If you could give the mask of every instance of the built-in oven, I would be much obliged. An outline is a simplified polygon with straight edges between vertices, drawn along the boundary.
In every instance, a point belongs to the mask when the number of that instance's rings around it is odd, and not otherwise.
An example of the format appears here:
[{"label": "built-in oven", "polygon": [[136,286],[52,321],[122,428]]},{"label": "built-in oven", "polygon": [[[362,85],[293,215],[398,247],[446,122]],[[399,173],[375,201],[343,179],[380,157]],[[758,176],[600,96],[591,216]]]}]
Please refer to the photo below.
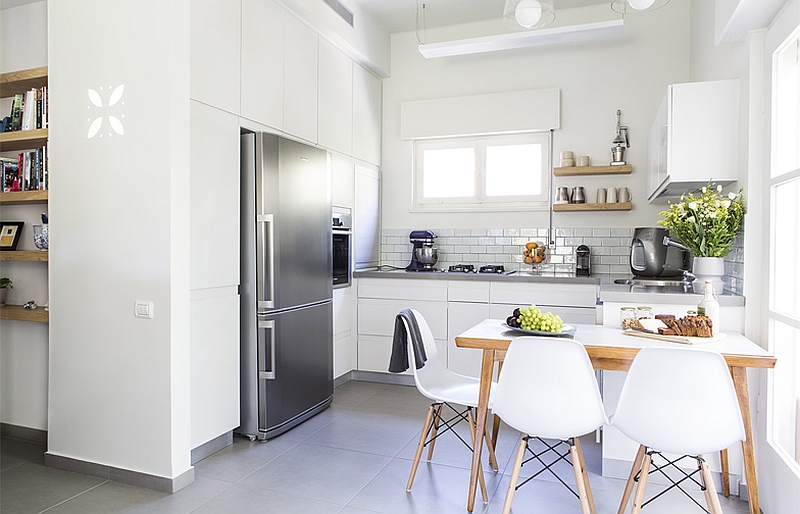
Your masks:
[{"label": "built-in oven", "polygon": [[334,207],[332,217],[332,264],[333,288],[349,286],[351,281],[351,251],[352,219],[350,210],[345,208]]}]

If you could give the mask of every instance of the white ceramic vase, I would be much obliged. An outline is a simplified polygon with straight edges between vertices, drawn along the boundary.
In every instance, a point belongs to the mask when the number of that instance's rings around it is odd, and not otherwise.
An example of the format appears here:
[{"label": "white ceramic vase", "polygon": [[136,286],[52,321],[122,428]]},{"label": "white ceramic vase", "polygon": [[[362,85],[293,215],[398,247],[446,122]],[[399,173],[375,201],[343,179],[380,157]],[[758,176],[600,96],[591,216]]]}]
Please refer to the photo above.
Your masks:
[{"label": "white ceramic vase", "polygon": [[724,274],[724,262],[722,257],[695,257],[693,261],[693,273],[696,277],[694,284],[694,293],[702,293],[704,289],[705,280],[711,280],[713,285],[714,294],[722,294],[724,286],[723,278]]}]

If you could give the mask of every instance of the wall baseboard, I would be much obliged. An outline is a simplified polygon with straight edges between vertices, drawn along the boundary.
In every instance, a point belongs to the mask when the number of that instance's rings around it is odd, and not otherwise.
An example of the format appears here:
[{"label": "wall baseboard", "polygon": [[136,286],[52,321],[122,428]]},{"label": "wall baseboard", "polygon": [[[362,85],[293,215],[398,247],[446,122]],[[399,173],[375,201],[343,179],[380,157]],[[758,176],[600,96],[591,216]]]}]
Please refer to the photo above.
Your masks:
[{"label": "wall baseboard", "polygon": [[414,377],[411,375],[395,374],[376,372],[355,370],[351,372],[352,380],[382,383],[397,385],[414,386]]},{"label": "wall baseboard", "polygon": [[352,371],[345,373],[338,377],[334,379],[333,383],[334,389],[352,380]]},{"label": "wall baseboard", "polygon": [[0,423],[0,436],[45,445],[47,444],[47,431],[39,429],[4,423]]},{"label": "wall baseboard", "polygon": [[198,462],[224,448],[233,444],[233,431],[228,431],[213,439],[191,450],[191,464],[194,465]]},{"label": "wall baseboard", "polygon": [[193,482],[195,478],[194,466],[175,478],[170,478],[89,462],[58,455],[46,452],[44,456],[45,466],[80,473],[114,481],[167,493],[174,493]]}]

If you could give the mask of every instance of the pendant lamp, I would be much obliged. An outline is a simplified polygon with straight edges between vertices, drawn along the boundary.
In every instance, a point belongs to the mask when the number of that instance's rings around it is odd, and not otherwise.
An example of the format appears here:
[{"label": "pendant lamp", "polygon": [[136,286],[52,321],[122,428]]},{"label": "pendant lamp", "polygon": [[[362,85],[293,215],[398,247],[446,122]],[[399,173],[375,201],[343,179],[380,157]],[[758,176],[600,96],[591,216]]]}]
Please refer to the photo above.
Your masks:
[{"label": "pendant lamp", "polygon": [[553,0],[506,0],[503,15],[504,24],[509,27],[516,29],[532,29],[545,27],[553,22],[555,18],[555,14],[553,4]]},{"label": "pendant lamp", "polygon": [[671,0],[613,0],[611,4],[611,9],[617,12],[625,14],[628,13],[635,13],[651,11],[660,8],[667,4]]}]

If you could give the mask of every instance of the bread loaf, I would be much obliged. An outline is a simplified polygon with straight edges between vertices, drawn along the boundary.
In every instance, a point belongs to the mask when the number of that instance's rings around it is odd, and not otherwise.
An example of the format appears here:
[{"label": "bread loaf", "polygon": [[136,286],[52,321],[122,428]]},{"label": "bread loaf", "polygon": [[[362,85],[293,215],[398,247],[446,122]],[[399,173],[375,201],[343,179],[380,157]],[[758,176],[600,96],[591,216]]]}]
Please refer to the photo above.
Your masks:
[{"label": "bread loaf", "polygon": [[[667,324],[667,329],[675,333],[673,334],[683,336],[708,338],[712,337],[712,322],[710,318],[706,316],[685,316],[685,317],[675,320]],[[663,335],[674,335],[660,331]]]}]

